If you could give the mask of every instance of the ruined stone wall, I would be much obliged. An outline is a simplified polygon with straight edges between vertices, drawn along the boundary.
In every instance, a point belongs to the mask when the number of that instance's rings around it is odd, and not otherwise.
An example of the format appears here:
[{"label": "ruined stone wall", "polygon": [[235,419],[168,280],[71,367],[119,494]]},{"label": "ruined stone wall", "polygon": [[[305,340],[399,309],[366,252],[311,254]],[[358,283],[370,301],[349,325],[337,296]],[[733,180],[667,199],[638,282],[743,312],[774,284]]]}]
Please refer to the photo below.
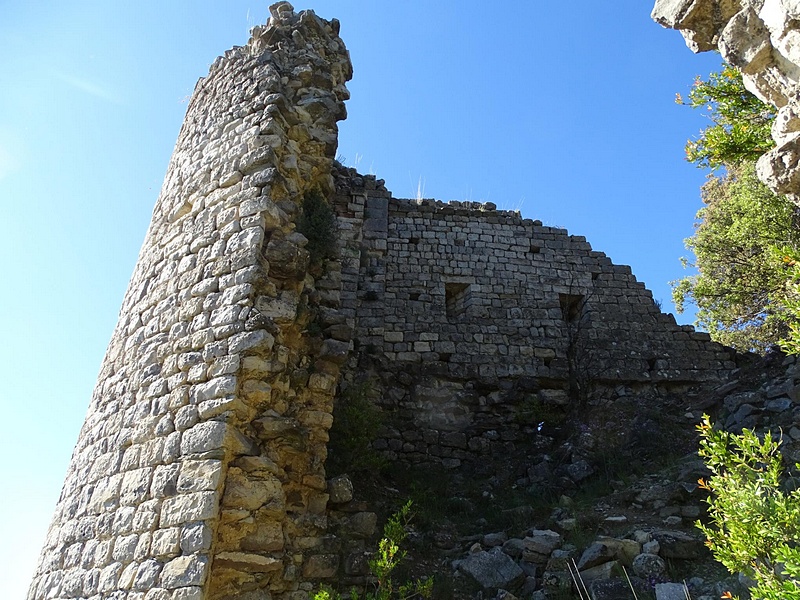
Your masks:
[{"label": "ruined stone wall", "polygon": [[530,438],[531,418],[521,420],[520,415],[536,404],[564,406],[586,400],[593,392],[621,384],[670,385],[721,380],[734,368],[733,353],[689,326],[679,326],[656,306],[650,293],[627,266],[615,265],[601,252],[594,251],[585,239],[487,204],[397,200],[374,178],[343,170],[338,175],[336,203],[346,250],[342,266],[342,311],[353,328],[356,353],[350,370],[355,373],[372,372],[392,425],[376,445],[392,458],[403,457],[415,462],[434,460],[454,468],[488,454],[508,456],[516,439]]},{"label": "ruined stone wall", "polygon": [[758,177],[776,193],[785,195],[800,204],[800,86],[800,5],[792,0],[657,0],[652,13],[653,18],[664,26],[680,30],[692,52],[700,52],[718,49],[724,60],[740,69],[747,89],[764,101],[779,109],[772,128],[772,135],[777,146],[761,157],[757,164]]},{"label": "ruined stone wall", "polygon": [[337,121],[343,118],[351,67],[336,21],[326,22],[309,11],[296,15],[288,3],[278,3],[267,26],[255,28],[247,46],[234,48],[215,61],[195,90],[79,437],[28,599],[198,600],[247,597],[247,590],[263,590],[280,599],[311,588],[309,581],[335,573],[336,563],[325,547],[327,493],[323,466],[333,398],[345,341],[312,339],[304,331],[315,308],[335,319],[339,293],[324,281],[337,280],[336,264],[330,265],[328,279],[311,276],[305,236],[294,230],[299,203],[307,189],[332,190],[331,166],[337,145]]}]

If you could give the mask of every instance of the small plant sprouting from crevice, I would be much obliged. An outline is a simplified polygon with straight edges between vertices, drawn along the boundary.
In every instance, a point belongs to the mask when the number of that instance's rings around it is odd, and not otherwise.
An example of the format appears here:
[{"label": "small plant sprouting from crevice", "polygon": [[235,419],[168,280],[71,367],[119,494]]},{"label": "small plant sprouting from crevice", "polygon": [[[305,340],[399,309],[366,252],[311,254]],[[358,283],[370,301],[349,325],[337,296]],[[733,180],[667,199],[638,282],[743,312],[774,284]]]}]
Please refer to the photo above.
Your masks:
[{"label": "small plant sprouting from crevice", "polygon": [[[400,547],[407,537],[412,502],[408,501],[399,511],[390,517],[384,528],[383,536],[379,543],[377,553],[369,562],[370,571],[374,579],[370,589],[361,594],[356,588],[351,589],[348,596],[350,600],[410,600],[414,598],[430,598],[433,591],[433,578],[412,580],[395,587],[392,574],[407,554]],[[314,594],[314,600],[345,600],[338,592],[325,588]]]},{"label": "small plant sprouting from crevice", "polygon": [[326,260],[334,259],[338,256],[337,239],[337,223],[334,211],[319,189],[313,188],[305,193],[302,200],[300,215],[297,222],[297,231],[303,234],[308,240],[306,248],[310,255],[310,269],[314,275],[322,274]]}]

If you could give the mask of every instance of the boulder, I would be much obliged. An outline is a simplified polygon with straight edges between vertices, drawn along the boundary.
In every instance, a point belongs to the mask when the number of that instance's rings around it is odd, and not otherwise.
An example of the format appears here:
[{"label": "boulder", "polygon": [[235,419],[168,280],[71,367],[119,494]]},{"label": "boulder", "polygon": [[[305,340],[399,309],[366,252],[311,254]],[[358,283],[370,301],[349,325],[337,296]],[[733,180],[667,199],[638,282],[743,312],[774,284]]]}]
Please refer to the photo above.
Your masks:
[{"label": "boulder", "polygon": [[524,539],[523,560],[530,562],[545,563],[553,550],[560,546],[562,541],[560,534],[550,530],[531,530],[529,536]]},{"label": "boulder", "polygon": [[597,580],[610,579],[615,568],[620,564],[616,561],[610,561],[584,570],[579,573],[585,583]]},{"label": "boulder", "polygon": [[470,576],[485,590],[507,590],[517,588],[524,580],[524,574],[521,568],[508,556],[502,552],[501,548],[497,547],[489,551],[482,551],[471,554],[458,564],[458,569]]},{"label": "boulder", "polygon": [[659,530],[652,532],[652,538],[659,543],[660,549],[660,553],[663,558],[673,558],[685,560],[692,560],[702,557],[706,552],[703,540],[701,538],[692,536],[684,532],[672,530]]},{"label": "boulder", "polygon": [[666,563],[662,558],[655,554],[650,554],[644,553],[637,556],[633,562],[632,567],[635,574],[643,578],[656,577],[665,572],[666,568]]},{"label": "boulder", "polygon": [[656,600],[686,600],[687,596],[683,584],[675,583],[658,583],[655,587]]},{"label": "boulder", "polygon": [[332,478],[328,482],[328,492],[330,496],[329,501],[334,504],[345,503],[351,501],[353,497],[353,484],[347,475],[342,475]]},{"label": "boulder", "polygon": [[599,565],[613,560],[614,554],[613,550],[605,544],[600,542],[593,542],[583,553],[577,564],[578,571],[583,571]]},{"label": "boulder", "polygon": [[[598,579],[587,584],[588,589],[591,600],[631,600],[634,596],[628,582],[622,579],[612,579],[602,580]],[[635,577],[631,577],[631,582],[638,597],[645,598],[650,593],[650,589],[646,583],[640,579]]]}]

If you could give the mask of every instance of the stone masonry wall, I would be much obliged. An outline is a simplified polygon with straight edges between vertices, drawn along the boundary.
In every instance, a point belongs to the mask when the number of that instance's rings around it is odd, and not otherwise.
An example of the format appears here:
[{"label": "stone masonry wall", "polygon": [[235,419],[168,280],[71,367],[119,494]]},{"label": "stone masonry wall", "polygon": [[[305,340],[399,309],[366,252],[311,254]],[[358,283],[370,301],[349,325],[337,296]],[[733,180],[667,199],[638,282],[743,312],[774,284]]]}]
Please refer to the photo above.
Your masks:
[{"label": "stone masonry wall", "polygon": [[637,281],[627,266],[614,265],[602,252],[593,251],[586,239],[520,216],[516,212],[496,210],[493,204],[401,200],[393,198],[378,179],[341,169],[337,178],[336,204],[346,251],[342,264],[342,312],[353,326],[356,355],[348,371],[356,373],[372,372],[381,402],[392,423],[376,446],[391,458],[404,457],[414,462],[436,461],[455,468],[465,459],[478,460],[487,453],[510,456],[509,441],[523,437],[519,416],[533,404],[565,406],[587,398],[600,387],[611,388],[620,384],[673,385],[718,381],[735,368],[733,351],[711,341],[708,335],[676,324],[673,317],[662,313],[643,284]]},{"label": "stone masonry wall", "polygon": [[338,302],[336,263],[329,266],[327,280],[309,275],[308,240],[294,229],[300,200],[308,189],[332,192],[331,164],[337,148],[337,121],[345,117],[346,82],[352,74],[348,53],[338,36],[338,22],[324,21],[309,11],[296,14],[286,2],[273,5],[268,26],[255,28],[246,47],[235,47],[217,60],[195,89],[139,259],[127,291],[28,596],[29,600],[80,598],[126,600],[181,600],[304,597],[312,581],[335,573],[336,563],[325,547],[327,494],[323,467],[334,389],[349,342],[313,339],[304,332],[314,310],[323,310],[334,319]]},{"label": "stone masonry wall", "polygon": [[663,26],[680,30],[689,48],[695,52],[719,50],[724,60],[740,69],[746,87],[763,101],[779,109],[772,128],[772,136],[777,146],[762,156],[757,164],[758,177],[776,193],[785,195],[800,204],[800,43],[800,5],[794,0],[657,0],[651,16]]}]

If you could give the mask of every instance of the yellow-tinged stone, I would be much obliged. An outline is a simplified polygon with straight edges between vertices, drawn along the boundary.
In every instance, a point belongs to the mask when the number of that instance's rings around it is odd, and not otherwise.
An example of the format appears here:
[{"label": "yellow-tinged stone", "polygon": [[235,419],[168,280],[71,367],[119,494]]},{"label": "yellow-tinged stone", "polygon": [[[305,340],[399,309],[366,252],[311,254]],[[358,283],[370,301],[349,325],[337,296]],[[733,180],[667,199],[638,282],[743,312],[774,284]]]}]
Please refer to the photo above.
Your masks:
[{"label": "yellow-tinged stone", "polygon": [[265,505],[283,505],[283,491],[280,481],[275,477],[270,475],[266,477],[257,479],[248,476],[239,468],[233,467],[229,469],[222,501],[223,507],[227,509],[255,510]]},{"label": "yellow-tinged stone", "polygon": [[244,382],[242,389],[243,394],[250,402],[261,405],[268,405],[271,399],[272,389],[271,385],[263,381],[255,379],[249,379]]},{"label": "yellow-tinged stone", "polygon": [[251,532],[245,535],[240,544],[242,550],[254,552],[275,552],[283,550],[284,546],[284,540],[283,529],[281,523],[277,521],[258,522],[253,528]]},{"label": "yellow-tinged stone", "polygon": [[331,391],[336,386],[336,377],[323,373],[314,373],[309,377],[308,388],[311,390],[315,390],[327,392]]},{"label": "yellow-tinged stone", "polygon": [[281,569],[283,565],[281,560],[263,555],[243,552],[221,552],[214,557],[214,566],[249,572],[272,572]]}]

